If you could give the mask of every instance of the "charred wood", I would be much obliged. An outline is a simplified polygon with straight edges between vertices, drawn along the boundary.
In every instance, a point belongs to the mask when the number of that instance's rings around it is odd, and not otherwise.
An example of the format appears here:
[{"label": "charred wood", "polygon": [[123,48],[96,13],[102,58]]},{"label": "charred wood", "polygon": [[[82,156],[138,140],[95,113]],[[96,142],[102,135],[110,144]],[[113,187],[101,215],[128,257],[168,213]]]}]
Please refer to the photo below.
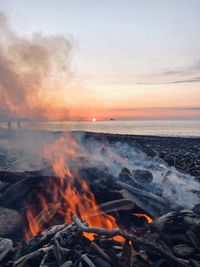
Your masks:
[{"label": "charred wood", "polygon": [[147,247],[150,248],[158,253],[164,258],[172,264],[175,264],[175,266],[185,267],[189,267],[190,266],[189,261],[178,258],[162,249],[161,247],[156,244],[149,242],[142,238],[129,233],[121,229],[117,229],[110,231],[102,228],[90,227],[84,225],[77,217],[73,216],[72,219],[80,230],[84,232],[91,233],[102,236],[106,236],[107,238],[111,238],[115,236],[121,236],[128,240],[130,240],[137,243]]}]

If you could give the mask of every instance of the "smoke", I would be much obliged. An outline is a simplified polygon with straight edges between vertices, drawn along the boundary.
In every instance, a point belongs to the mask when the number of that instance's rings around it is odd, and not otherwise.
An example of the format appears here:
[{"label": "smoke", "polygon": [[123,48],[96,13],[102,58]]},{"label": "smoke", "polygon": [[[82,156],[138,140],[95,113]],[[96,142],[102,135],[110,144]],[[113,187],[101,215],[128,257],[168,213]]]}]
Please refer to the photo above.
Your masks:
[{"label": "smoke", "polygon": [[10,132],[1,128],[0,133],[0,170],[20,171],[33,170],[37,170],[45,167],[45,160],[43,156],[43,151],[44,147],[54,142],[55,138],[50,132],[40,131],[16,131],[14,130]]},{"label": "smoke", "polygon": [[[74,88],[71,86],[73,73],[72,68],[72,60],[75,43],[72,37],[59,35],[53,36],[45,36],[39,33],[35,33],[29,38],[22,37],[13,31],[3,13],[0,13],[0,116],[0,120],[19,119],[52,120],[65,119],[71,115],[71,106],[74,95]],[[191,206],[198,202],[197,197],[191,192],[199,189],[199,184],[194,181],[193,177],[183,174],[172,168],[166,166],[149,158],[133,144],[117,142],[111,144],[106,142],[102,143],[91,138],[87,140],[82,135],[77,135],[80,155],[84,155],[86,159],[83,163],[99,168],[103,166],[109,173],[116,177],[119,175],[122,167],[126,167],[131,170],[136,169],[146,169],[152,172],[154,178],[152,191],[156,192],[161,190],[164,197],[173,199],[173,201],[186,207]],[[43,153],[44,148],[55,141],[56,136],[52,136],[51,133],[17,131],[12,133],[12,136],[8,136],[9,132],[5,132],[5,138],[0,136],[0,168],[12,170],[25,170],[36,169],[44,166],[45,160]],[[77,98],[73,101],[77,102]]]},{"label": "smoke", "polygon": [[[93,137],[86,138],[84,133],[78,131],[72,135],[68,133],[63,134],[59,132],[35,131],[28,131],[23,130],[19,131],[12,131],[10,137],[5,129],[5,137],[0,137],[0,169],[4,169],[18,171],[36,170],[47,167],[47,171],[54,160],[62,157],[63,160],[66,160],[66,166],[70,165],[75,167],[75,169],[94,168],[101,172],[105,172],[117,178],[123,167],[127,167],[130,171],[138,169],[147,170],[151,172],[153,176],[153,182],[146,188],[155,194],[161,195],[166,199],[178,206],[186,208],[191,208],[199,202],[199,197],[195,192],[200,191],[200,185],[192,176],[182,173],[177,170],[149,157],[137,147],[135,143],[124,142],[116,141],[117,142],[99,141]],[[91,182],[93,178],[91,175]],[[101,179],[105,177],[99,177]]]},{"label": "smoke", "polygon": [[49,36],[45,36],[40,33],[35,33],[29,38],[22,37],[12,30],[4,14],[0,12],[0,93],[1,97],[0,102],[0,119],[3,120],[22,118],[29,118],[38,120],[61,119],[68,116],[70,111],[69,105],[70,91],[70,85],[72,74],[72,70],[71,65],[75,42],[71,36],[66,37],[61,35]]},{"label": "smoke", "polygon": [[135,143],[123,142],[118,141],[114,142],[103,141],[99,141],[91,137],[86,139],[83,134],[79,133],[77,135],[78,142],[81,146],[82,154],[86,155],[89,166],[93,166],[104,169],[112,175],[118,177],[119,174],[123,167],[125,167],[132,171],[137,169],[150,171],[153,175],[153,182],[148,186],[147,190],[149,190],[155,194],[162,195],[167,200],[168,200],[176,206],[181,206],[185,208],[192,208],[194,205],[199,203],[199,196],[195,192],[200,192],[200,184],[191,175],[182,173],[173,167],[168,166],[158,160],[149,157],[142,151],[138,147]]}]

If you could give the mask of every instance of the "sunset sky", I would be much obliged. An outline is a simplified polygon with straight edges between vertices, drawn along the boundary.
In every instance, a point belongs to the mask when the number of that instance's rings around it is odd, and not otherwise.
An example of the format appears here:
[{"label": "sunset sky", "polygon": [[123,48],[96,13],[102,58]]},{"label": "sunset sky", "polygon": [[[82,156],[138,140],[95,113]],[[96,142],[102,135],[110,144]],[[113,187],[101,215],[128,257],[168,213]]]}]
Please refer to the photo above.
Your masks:
[{"label": "sunset sky", "polygon": [[70,81],[66,88],[62,84],[62,90],[58,87],[50,90],[49,94],[55,95],[55,101],[59,102],[62,98],[69,107],[71,118],[80,118],[89,119],[93,117],[100,119],[139,119],[200,118],[200,0],[105,0],[6,0],[0,0],[0,9],[5,15],[11,27],[16,34],[25,38],[30,38],[35,31],[45,36],[60,35],[67,36],[73,43],[73,48],[71,54]]}]

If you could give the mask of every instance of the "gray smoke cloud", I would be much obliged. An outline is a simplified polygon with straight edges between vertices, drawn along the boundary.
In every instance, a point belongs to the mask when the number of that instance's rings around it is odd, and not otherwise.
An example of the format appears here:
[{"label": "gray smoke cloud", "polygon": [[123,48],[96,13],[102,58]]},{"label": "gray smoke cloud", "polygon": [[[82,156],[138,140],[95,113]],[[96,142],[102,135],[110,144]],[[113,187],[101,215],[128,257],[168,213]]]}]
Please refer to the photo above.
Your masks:
[{"label": "gray smoke cloud", "polygon": [[[68,110],[62,100],[59,103],[63,91],[69,89],[70,78],[72,77],[71,64],[74,48],[74,42],[73,38],[60,35],[50,36],[45,36],[40,33],[35,33],[29,38],[22,37],[12,30],[6,17],[1,11],[0,14],[0,96],[0,120],[6,120],[9,118],[18,118],[47,119],[51,116],[60,119],[63,113],[67,114]],[[49,108],[51,105],[51,113]]]}]

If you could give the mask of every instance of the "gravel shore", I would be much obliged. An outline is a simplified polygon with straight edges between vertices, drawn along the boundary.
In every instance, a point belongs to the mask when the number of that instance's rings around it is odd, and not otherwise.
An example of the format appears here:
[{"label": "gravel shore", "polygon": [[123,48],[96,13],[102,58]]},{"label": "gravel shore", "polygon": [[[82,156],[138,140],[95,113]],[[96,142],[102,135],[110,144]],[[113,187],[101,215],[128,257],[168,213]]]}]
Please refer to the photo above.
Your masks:
[{"label": "gravel shore", "polygon": [[[132,144],[136,145],[149,156],[157,159],[163,161],[170,166],[174,166],[176,168],[181,171],[189,174],[195,177],[200,181],[200,138],[196,137],[163,137],[159,136],[137,135],[108,134],[102,133],[84,132],[85,138],[92,137],[99,140],[106,140],[109,142],[114,142],[119,141],[125,143]],[[20,136],[28,135],[33,132],[32,130],[21,130],[21,132],[14,130],[7,130],[0,128],[0,140],[8,140],[11,138],[15,138],[15,135]],[[37,133],[41,135],[41,133],[44,138],[51,135],[55,136],[59,136],[62,132],[36,131],[33,131]],[[5,162],[1,156],[0,161]],[[0,150],[1,153],[1,147]]]},{"label": "gravel shore", "polygon": [[200,181],[200,138],[196,137],[193,138],[189,137],[161,137],[157,136],[137,135],[127,135],[92,133],[87,132],[86,136],[90,137],[92,136],[98,139],[106,139],[111,142],[114,141],[118,141],[131,143],[133,142],[139,146],[146,154],[152,157],[160,159],[170,166],[173,166],[179,170],[187,173],[194,176]]}]

